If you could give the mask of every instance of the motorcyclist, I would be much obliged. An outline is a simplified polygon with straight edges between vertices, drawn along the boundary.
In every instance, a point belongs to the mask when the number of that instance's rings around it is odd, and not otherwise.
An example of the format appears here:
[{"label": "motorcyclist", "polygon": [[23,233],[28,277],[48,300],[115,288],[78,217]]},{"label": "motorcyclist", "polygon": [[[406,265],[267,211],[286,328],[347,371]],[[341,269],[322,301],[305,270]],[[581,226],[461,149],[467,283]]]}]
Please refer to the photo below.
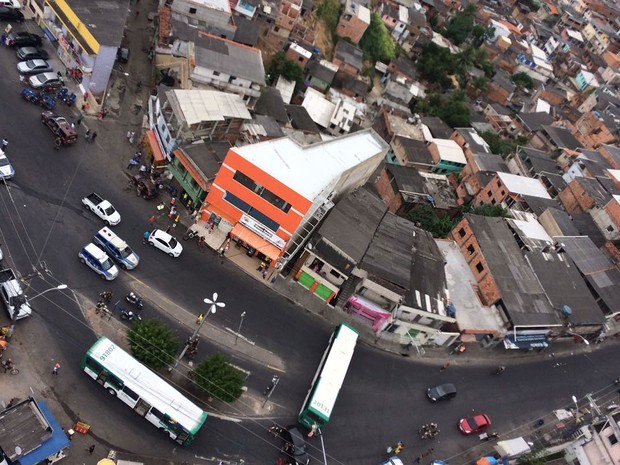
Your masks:
[{"label": "motorcyclist", "polygon": [[506,368],[505,366],[499,366],[496,372],[497,375],[503,374]]},{"label": "motorcyclist", "polygon": [[11,358],[8,358],[8,359],[2,362],[3,368],[5,373],[13,368],[14,366],[12,361]]}]

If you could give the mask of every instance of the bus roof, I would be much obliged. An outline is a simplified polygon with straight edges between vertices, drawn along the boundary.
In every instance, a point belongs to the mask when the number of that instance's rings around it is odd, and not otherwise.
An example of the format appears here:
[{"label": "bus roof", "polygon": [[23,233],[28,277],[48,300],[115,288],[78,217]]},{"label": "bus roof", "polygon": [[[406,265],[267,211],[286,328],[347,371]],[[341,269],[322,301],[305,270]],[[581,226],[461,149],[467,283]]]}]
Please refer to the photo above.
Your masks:
[{"label": "bus roof", "polygon": [[[157,409],[171,416],[171,419],[178,423],[191,433],[197,432],[206,420],[207,414],[199,407],[188,399],[181,393],[164,380],[106,337],[101,337],[88,351],[86,355],[91,357],[112,373],[121,379],[127,386],[138,394],[148,403]],[[172,410],[175,416],[170,415]]]},{"label": "bus roof", "polygon": [[338,330],[338,334],[336,335],[309,405],[311,409],[325,418],[329,419],[340,389],[346,376],[350,362],[351,361],[358,337],[358,333],[355,329],[345,324],[341,324]]}]

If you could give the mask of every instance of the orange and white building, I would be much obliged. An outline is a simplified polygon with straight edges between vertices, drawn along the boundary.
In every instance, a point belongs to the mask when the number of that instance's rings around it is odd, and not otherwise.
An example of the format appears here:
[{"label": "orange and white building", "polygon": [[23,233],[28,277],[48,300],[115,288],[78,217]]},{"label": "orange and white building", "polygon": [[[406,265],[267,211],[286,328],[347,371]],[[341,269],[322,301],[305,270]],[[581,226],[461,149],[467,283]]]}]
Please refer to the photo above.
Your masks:
[{"label": "orange and white building", "polygon": [[203,220],[215,224],[221,232],[229,235],[230,239],[239,242],[255,255],[274,266],[278,262],[280,268],[300,249],[323,217],[340,197],[364,184],[381,162],[389,147],[374,130],[368,129],[309,146],[303,146],[288,137],[230,149],[218,173],[211,186],[201,215]]}]

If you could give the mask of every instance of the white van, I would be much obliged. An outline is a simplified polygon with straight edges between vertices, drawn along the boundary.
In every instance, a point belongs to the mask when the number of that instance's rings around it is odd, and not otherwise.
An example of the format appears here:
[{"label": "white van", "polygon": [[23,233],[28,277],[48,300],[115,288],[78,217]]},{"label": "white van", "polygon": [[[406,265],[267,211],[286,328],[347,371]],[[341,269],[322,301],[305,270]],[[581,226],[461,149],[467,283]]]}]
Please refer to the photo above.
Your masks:
[{"label": "white van", "polygon": [[96,233],[92,242],[100,247],[124,269],[128,270],[133,269],[139,264],[139,257],[128,245],[128,244],[117,235],[108,227],[104,227]]},{"label": "white van", "polygon": [[116,278],[119,273],[118,269],[109,258],[107,254],[93,243],[89,243],[81,249],[78,255],[81,261],[102,277],[103,279],[112,280]]}]

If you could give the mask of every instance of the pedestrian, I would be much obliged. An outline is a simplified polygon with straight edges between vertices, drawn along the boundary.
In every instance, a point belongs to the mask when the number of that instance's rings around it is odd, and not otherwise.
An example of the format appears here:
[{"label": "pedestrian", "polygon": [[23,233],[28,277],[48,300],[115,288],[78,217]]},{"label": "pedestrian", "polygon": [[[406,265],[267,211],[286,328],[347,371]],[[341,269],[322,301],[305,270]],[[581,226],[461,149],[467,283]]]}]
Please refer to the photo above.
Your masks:
[{"label": "pedestrian", "polygon": [[169,218],[173,218],[176,215],[177,211],[175,206],[174,205],[170,207]]},{"label": "pedestrian", "polygon": [[153,215],[149,218],[149,222],[152,224],[154,224],[155,220],[155,215]]},{"label": "pedestrian", "polygon": [[83,120],[84,119],[84,115],[81,113],[80,113],[77,119],[76,124],[79,126]]},{"label": "pedestrian", "polygon": [[170,201],[170,207],[174,206],[176,202],[176,198],[174,197],[172,197]]},{"label": "pedestrian", "polygon": [[129,140],[131,136],[131,131],[127,131],[126,137],[128,141]]},{"label": "pedestrian", "polygon": [[133,131],[130,132],[129,143],[132,144],[134,143],[134,140],[135,132]]},{"label": "pedestrian", "polygon": [[2,141],[2,151],[6,151],[8,144],[9,143],[7,138],[3,138]]},{"label": "pedestrian", "polygon": [[89,446],[87,450],[88,450],[90,456],[91,455],[92,455],[95,449],[95,444],[93,444]]},{"label": "pedestrian", "polygon": [[93,132],[91,137],[90,138],[90,142],[93,143],[94,143],[97,136],[97,132],[95,132],[97,131]]},{"label": "pedestrian", "polygon": [[265,268],[262,272],[262,277],[263,279],[267,279],[268,274],[268,270],[266,269]]},{"label": "pedestrian", "polygon": [[60,137],[56,137],[55,140],[54,150],[59,151],[61,146],[61,141]]},{"label": "pedestrian", "polygon": [[57,363],[53,366],[52,374],[57,376],[59,371],[60,365],[61,364]]},{"label": "pedestrian", "polygon": [[88,141],[90,137],[90,129],[87,129],[85,133],[85,140]]},{"label": "pedestrian", "polygon": [[419,464],[421,462],[422,458],[422,456],[418,456],[415,460],[415,463]]},{"label": "pedestrian", "polygon": [[450,362],[446,362],[442,367],[440,370],[441,371],[443,371],[449,368],[450,366]]},{"label": "pedestrian", "polygon": [[4,33],[2,33],[2,35],[0,37],[1,44],[4,45],[5,43],[6,38],[6,34]]},{"label": "pedestrian", "polygon": [[204,319],[204,315],[202,313],[197,317],[196,324],[198,324],[198,325],[202,323]]},{"label": "pedestrian", "polygon": [[127,169],[131,169],[135,166],[137,166],[139,162],[138,162],[135,157],[131,158],[127,167]]},{"label": "pedestrian", "polygon": [[150,236],[150,232],[148,230],[143,233],[143,243],[146,244],[148,243],[148,240]]}]

